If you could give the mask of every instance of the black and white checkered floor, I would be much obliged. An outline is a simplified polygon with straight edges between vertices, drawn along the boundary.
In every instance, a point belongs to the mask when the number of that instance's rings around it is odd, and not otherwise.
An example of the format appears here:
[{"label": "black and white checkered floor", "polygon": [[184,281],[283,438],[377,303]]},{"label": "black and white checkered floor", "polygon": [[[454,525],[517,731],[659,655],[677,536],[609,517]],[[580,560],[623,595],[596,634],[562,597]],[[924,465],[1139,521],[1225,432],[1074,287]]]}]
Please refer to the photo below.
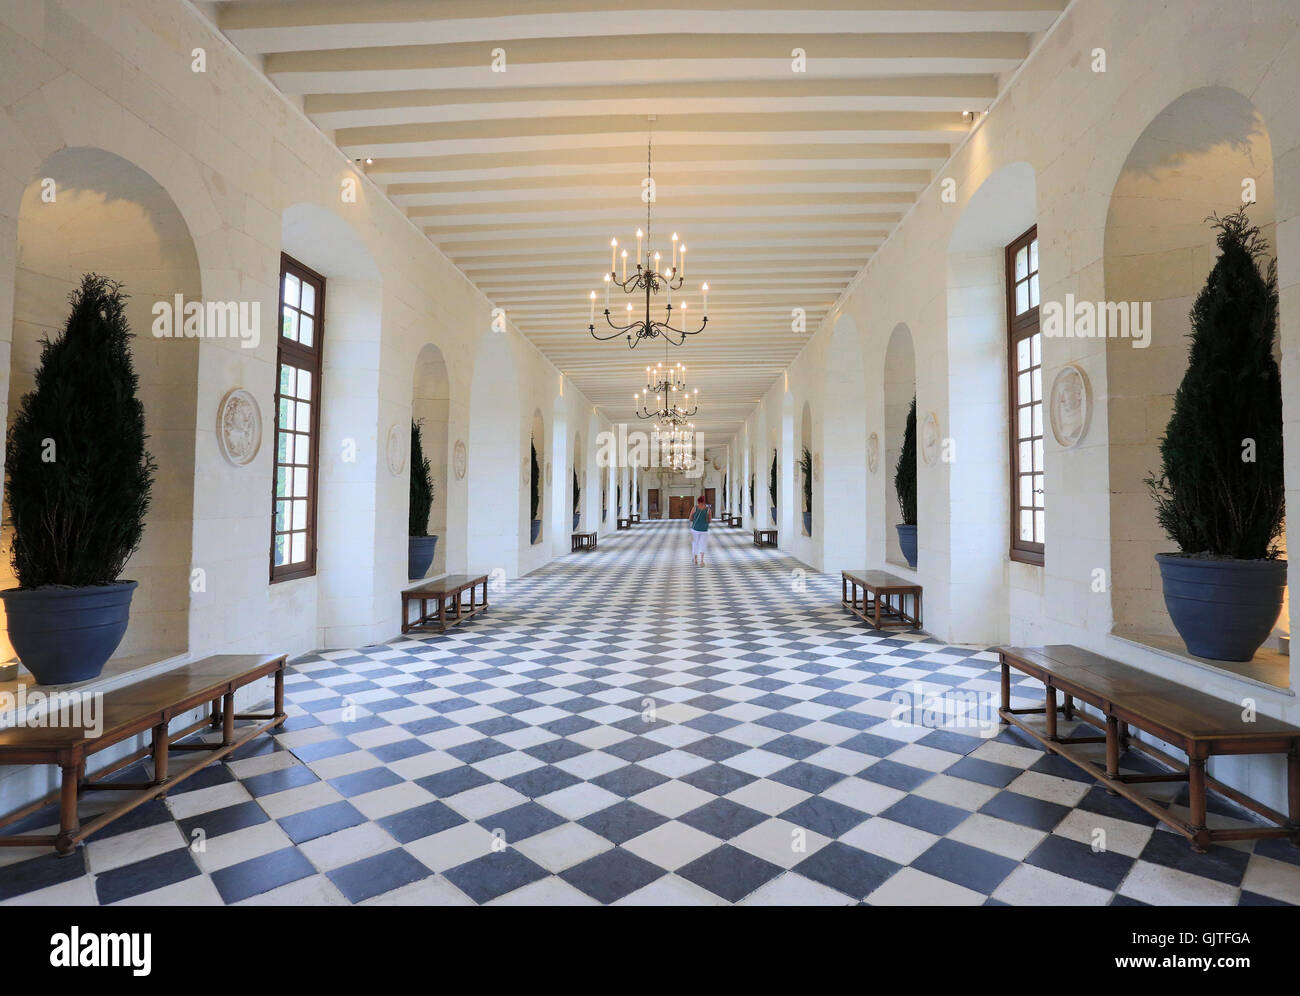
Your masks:
[{"label": "black and white checkered floor", "polygon": [[[65,860],[39,850],[0,849],[0,902],[45,904],[400,903],[851,904],[1294,904],[1300,902],[1300,852],[1279,841],[1219,846],[1203,857],[1132,805],[1105,792],[1013,731],[979,735],[998,690],[994,654],[910,634],[879,636],[839,607],[839,579],[802,570],[777,551],[753,548],[747,532],[714,526],[709,566],[692,567],[685,523],[647,522],[495,591],[491,611],[440,637],[397,638],[385,645],[310,655],[295,662],[287,686],[290,718],[282,735],[253,745],[109,827]],[[1215,825],[1230,825],[1244,814],[1218,808]],[[28,829],[50,825],[46,810],[24,821]]]}]

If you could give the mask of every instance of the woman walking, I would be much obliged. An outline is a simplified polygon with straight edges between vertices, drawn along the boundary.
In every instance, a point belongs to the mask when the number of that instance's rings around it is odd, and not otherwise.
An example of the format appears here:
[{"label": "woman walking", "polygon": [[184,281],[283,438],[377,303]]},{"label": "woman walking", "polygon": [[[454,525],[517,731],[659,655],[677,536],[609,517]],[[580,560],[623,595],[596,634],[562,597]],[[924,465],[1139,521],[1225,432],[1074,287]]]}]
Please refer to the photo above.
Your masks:
[{"label": "woman walking", "polygon": [[691,517],[692,555],[694,564],[703,566],[707,545],[710,511],[706,505],[706,498],[702,494],[697,500],[696,507]]}]

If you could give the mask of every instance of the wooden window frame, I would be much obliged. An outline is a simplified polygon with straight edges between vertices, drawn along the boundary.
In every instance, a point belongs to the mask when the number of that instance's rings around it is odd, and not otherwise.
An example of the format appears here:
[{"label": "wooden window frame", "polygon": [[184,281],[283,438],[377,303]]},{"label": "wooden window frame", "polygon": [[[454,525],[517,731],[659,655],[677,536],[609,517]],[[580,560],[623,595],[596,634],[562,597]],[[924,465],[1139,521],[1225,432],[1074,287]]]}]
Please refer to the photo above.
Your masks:
[{"label": "wooden window frame", "polygon": [[[277,354],[274,374],[275,386],[273,409],[270,545],[268,560],[270,584],[315,576],[317,561],[317,514],[319,487],[319,460],[323,358],[323,344],[326,278],[282,252],[280,259],[278,306],[276,313]],[[280,367],[285,363],[311,372],[313,379],[311,438],[308,469],[306,560],[276,567],[275,560],[276,520],[276,479],[279,466],[278,453],[280,395]],[[287,273],[312,284],[316,293],[316,309],[313,315],[313,345],[308,348],[283,336],[284,284]]]},{"label": "wooden window frame", "polygon": [[[1045,561],[1045,543],[1025,541],[1019,538],[1019,454],[1016,349],[1019,342],[1041,331],[1039,305],[1033,305],[1024,314],[1016,315],[1016,301],[1015,254],[1038,238],[1035,224],[1006,246],[1004,253],[1007,330],[1007,392],[1009,472],[1009,518],[1010,522],[1009,553],[1010,560],[1042,567]],[[1044,443],[1045,447],[1046,428],[1044,424]],[[1041,366],[1041,346],[1039,370]]]}]

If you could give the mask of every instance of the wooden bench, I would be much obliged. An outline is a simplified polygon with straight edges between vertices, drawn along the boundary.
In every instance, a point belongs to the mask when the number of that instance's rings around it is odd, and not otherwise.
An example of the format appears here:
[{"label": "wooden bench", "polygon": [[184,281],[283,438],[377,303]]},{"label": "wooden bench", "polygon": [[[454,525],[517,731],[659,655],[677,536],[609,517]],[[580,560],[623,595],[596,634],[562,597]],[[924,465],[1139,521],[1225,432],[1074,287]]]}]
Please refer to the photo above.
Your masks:
[{"label": "wooden bench", "polygon": [[726,525],[731,525],[732,515],[729,511],[724,511],[720,517],[722,523]]},{"label": "wooden bench", "polygon": [[743,528],[743,514],[732,514],[731,526],[738,528]]},{"label": "wooden bench", "polygon": [[[1073,762],[1104,785],[1111,794],[1121,795],[1189,839],[1193,850],[1204,854],[1211,843],[1261,838],[1285,838],[1300,848],[1300,729],[1259,714],[1246,722],[1242,707],[1071,645],[1047,646],[999,648],[1001,667],[1001,718],[1036,739],[1044,748]],[[1206,775],[1206,762],[1212,756],[1286,753],[1289,814],[1285,816]],[[1270,827],[1209,829],[1206,817],[1208,788],[1270,821]],[[1188,782],[1190,819],[1179,818],[1170,808],[1133,788],[1140,783]],[[1010,668],[1040,680],[1046,688],[1043,708],[1011,708]],[[1118,768],[1121,754],[1133,747],[1174,770],[1167,773],[1124,773]],[[1057,713],[1068,720],[1079,718],[1106,731],[1104,736],[1060,736]],[[1186,764],[1129,734],[1133,726],[1184,752]],[[1105,743],[1105,767],[1086,756],[1075,745]],[[1018,718],[1026,713],[1043,715],[1046,727],[1042,732]],[[1076,700],[1099,710],[1095,716],[1077,705]]]},{"label": "wooden bench", "polygon": [[[107,692],[81,694],[101,696],[95,704],[98,734],[71,722],[45,727],[14,726],[0,730],[0,765],[50,764],[61,768],[61,789],[0,819],[2,828],[59,799],[58,835],[20,834],[0,837],[0,846],[53,846],[60,857],[70,855],[79,843],[149,800],[165,795],[170,789],[209,764],[226,756],[260,734],[279,727],[285,722],[284,697],[285,655],[218,655],[193,662]],[[270,713],[236,713],[234,703],[236,690],[269,676],[273,677],[273,705]],[[87,777],[87,759],[95,753],[149,731],[152,742]],[[126,793],[122,801],[81,825],[78,813],[78,798],[91,791]],[[144,782],[110,781],[105,778],[151,755],[154,777]],[[210,714],[178,731],[168,731],[172,719],[208,705]],[[220,741],[177,743],[204,728],[221,729]],[[169,762],[169,751],[196,752],[196,760],[173,768]],[[253,721],[252,725],[236,727],[236,721]],[[70,718],[74,713],[64,709],[58,715]]]},{"label": "wooden bench", "polygon": [[[455,625],[488,609],[488,579],[486,575],[449,575],[402,590],[402,632],[434,632],[445,633],[449,625]],[[409,604],[419,602],[418,617],[410,621]],[[476,601],[476,587],[482,585],[482,603]],[[469,605],[464,606],[462,596],[467,590],[470,596]],[[427,605],[431,601],[436,603],[436,609],[431,613]]]},{"label": "wooden bench", "polygon": [[638,511],[631,514],[631,522],[634,524],[639,524],[641,521],[641,515]]},{"label": "wooden bench", "polygon": [[778,530],[774,528],[768,529],[756,529],[753,530],[753,539],[754,545],[762,547],[764,546],[775,547],[778,545]]},{"label": "wooden bench", "polygon": [[[842,571],[842,605],[878,630],[889,628],[921,628],[922,586],[884,571],[862,569]],[[911,614],[906,611],[909,597],[912,603]],[[857,593],[860,586],[862,590],[861,598]]]},{"label": "wooden bench", "polygon": [[571,538],[571,552],[575,552],[596,549],[598,544],[597,532],[593,531],[589,532],[573,532]]},{"label": "wooden bench", "polygon": [[616,529],[620,531],[630,529],[631,523],[630,517],[619,517],[616,522]]}]

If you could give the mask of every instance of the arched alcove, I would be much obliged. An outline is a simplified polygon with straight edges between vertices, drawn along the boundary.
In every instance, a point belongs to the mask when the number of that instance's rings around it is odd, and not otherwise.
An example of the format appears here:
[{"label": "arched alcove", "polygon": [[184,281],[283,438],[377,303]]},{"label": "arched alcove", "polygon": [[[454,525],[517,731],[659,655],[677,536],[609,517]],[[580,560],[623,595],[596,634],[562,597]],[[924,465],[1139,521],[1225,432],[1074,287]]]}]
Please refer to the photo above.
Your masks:
[{"label": "arched alcove", "polygon": [[519,460],[520,432],[519,384],[514,356],[505,334],[486,331],[480,342],[471,380],[470,421],[468,453],[467,570],[486,574],[500,568],[510,578],[518,575],[521,528],[527,530],[527,438],[524,442],[523,463]]},{"label": "arched alcove", "polygon": [[950,610],[952,631],[973,642],[1004,643],[1009,631],[1007,568],[1010,534],[1006,289],[1005,248],[1035,224],[1037,208],[1036,175],[1030,164],[1019,162],[1005,166],[987,177],[966,202],[950,237],[946,259],[946,289],[949,421],[954,430],[959,458],[947,464],[949,504]]},{"label": "arched alcove", "polygon": [[815,466],[813,450],[812,412],[809,402],[805,401],[800,412],[800,438],[797,456],[797,464],[799,472],[796,476],[799,493],[798,506],[801,513],[798,523],[798,527],[802,535],[809,538],[813,537],[817,518],[814,513],[819,489],[815,481]]},{"label": "arched alcove", "polygon": [[572,526],[575,530],[584,528],[585,509],[588,503],[586,491],[586,475],[585,452],[583,448],[583,438],[581,432],[575,432],[573,443],[572,469],[569,478],[570,491],[569,504],[573,512]]},{"label": "arched alcove", "polygon": [[[322,374],[319,394],[320,414],[316,515],[317,552],[316,556],[317,624],[324,646],[346,646],[382,637],[382,622],[375,596],[376,574],[400,574],[406,562],[406,523],[403,515],[378,515],[378,507],[406,509],[406,496],[400,493],[401,483],[386,472],[384,481],[379,477],[380,401],[379,376],[381,353],[383,287],[379,269],[362,236],[335,212],[317,204],[299,203],[287,207],[281,215],[281,246],[283,253],[325,278],[324,307],[321,337]],[[373,496],[359,502],[358,495]]]},{"label": "arched alcove", "polygon": [[445,572],[447,550],[446,529],[447,525],[449,433],[449,379],[444,357],[438,346],[428,343],[422,347],[417,357],[413,377],[412,418],[420,425],[425,456],[429,460],[433,490],[433,500],[427,526],[429,534],[440,536],[430,574],[435,577]]},{"label": "arched alcove", "polygon": [[865,369],[857,325],[849,316],[842,315],[835,320],[826,354],[822,426],[822,487],[815,492],[814,499],[820,513],[817,524],[821,533],[822,569],[829,572],[866,564],[866,441],[869,431],[866,427]]},{"label": "arched alcove", "polygon": [[[527,470],[526,476],[528,480],[529,543],[535,546],[544,542],[547,507],[547,477],[546,473],[547,455],[545,423],[540,409],[535,409],[530,424],[528,445],[524,449],[523,457]],[[536,495],[536,510],[533,512],[534,494]]]},{"label": "arched alcove", "polygon": [[[165,188],[134,163],[99,148],[64,148],[43,162],[21,197],[17,228],[17,258],[7,411],[10,422],[23,395],[32,391],[43,339],[58,337],[69,314],[68,295],[87,271],[120,281],[127,295],[126,315],[135,337],[130,345],[149,437],[146,446],[159,465],[140,548],[127,564],[123,577],[140,582],[132,601],[128,630],[117,655],[147,654],[157,659],[189,648],[197,415],[197,392],[200,340],[181,335],[181,315],[175,315],[176,337],[154,336],[155,303],[173,308],[178,294],[184,303],[203,301],[198,255],[187,223]],[[8,559],[0,567],[0,583],[7,587],[15,583]],[[5,515],[4,544],[13,538]]]},{"label": "arched alcove", "polygon": [[[1248,215],[1276,251],[1272,146],[1266,125],[1253,104],[1236,90],[1210,86],[1186,93],[1166,106],[1148,125],[1132,147],[1112,191],[1106,222],[1104,271],[1107,302],[1150,302],[1149,338],[1108,338],[1106,343],[1107,413],[1110,485],[1111,603],[1114,630],[1123,635],[1178,641],[1165,607],[1155,554],[1175,548],[1158,524],[1144,479],[1160,467],[1159,442],[1171,414],[1173,396],[1187,367],[1188,312],[1217,258],[1214,230],[1206,223],[1207,215],[1231,213],[1243,204],[1243,181],[1253,181],[1256,202],[1248,207]],[[1286,605],[1278,624],[1289,630]]]},{"label": "arched alcove", "polygon": [[[916,371],[914,347],[911,332],[906,324],[900,322],[894,328],[888,341],[883,369],[884,429],[881,469],[886,478],[886,501],[882,526],[885,538],[886,560],[897,566],[908,567],[899,545],[896,525],[902,521],[894,480],[895,470],[902,448],[903,438],[909,407],[916,394]],[[918,546],[926,525],[918,522]]]}]

